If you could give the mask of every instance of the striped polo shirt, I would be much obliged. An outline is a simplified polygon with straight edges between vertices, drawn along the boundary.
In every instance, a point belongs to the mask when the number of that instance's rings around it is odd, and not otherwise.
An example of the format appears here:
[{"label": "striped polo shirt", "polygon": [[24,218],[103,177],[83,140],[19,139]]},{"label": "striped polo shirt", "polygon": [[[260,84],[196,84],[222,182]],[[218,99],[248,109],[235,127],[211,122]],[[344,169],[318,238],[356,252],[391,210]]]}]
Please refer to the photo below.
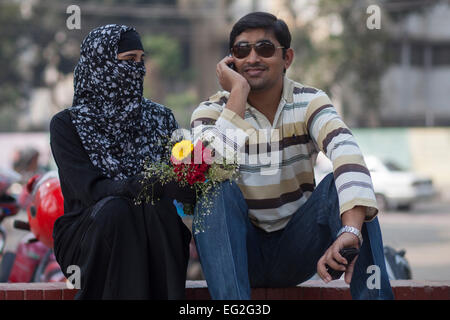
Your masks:
[{"label": "striped polo shirt", "polygon": [[361,152],[352,134],[335,109],[326,93],[320,90],[297,83],[285,77],[282,96],[272,124],[261,112],[247,103],[244,118],[225,107],[229,96],[229,92],[220,91],[198,106],[192,114],[191,125],[194,137],[194,142],[200,139],[209,141],[218,154],[227,158],[238,157],[240,174],[237,183],[241,190],[248,206],[249,217],[253,224],[269,233],[284,228],[293,214],[305,203],[315,189],[314,165],[318,154],[321,150],[333,163],[333,170],[341,214],[357,205],[366,206],[366,221],[372,220],[378,212],[372,181]]}]

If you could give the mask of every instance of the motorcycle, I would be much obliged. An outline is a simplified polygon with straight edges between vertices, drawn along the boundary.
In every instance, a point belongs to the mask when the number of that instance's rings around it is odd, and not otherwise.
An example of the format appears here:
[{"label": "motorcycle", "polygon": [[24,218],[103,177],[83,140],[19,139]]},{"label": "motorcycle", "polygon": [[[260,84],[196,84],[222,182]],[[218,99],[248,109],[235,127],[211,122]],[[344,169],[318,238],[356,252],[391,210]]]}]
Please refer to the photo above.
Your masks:
[{"label": "motorcycle", "polygon": [[[27,233],[20,241],[15,252],[7,252],[2,255],[2,259],[0,265],[0,282],[65,282],[66,280],[57,262],[52,250],[53,246],[52,232],[54,221],[64,212],[62,195],[58,177],[56,171],[51,171],[43,175],[36,175],[30,178],[15,204],[16,208],[21,208],[27,211],[28,222],[17,220],[14,221],[14,228],[21,230],[27,231]],[[6,232],[3,239],[6,241]]]},{"label": "motorcycle", "polygon": [[389,246],[384,246],[384,251],[386,267],[387,272],[390,280],[405,280],[412,279],[412,273],[410,265],[405,256],[407,250],[401,249],[402,250],[397,250]]},{"label": "motorcycle", "polygon": [[[20,175],[14,171],[10,170],[1,170],[0,175],[0,256],[2,256],[2,263],[5,259],[3,253],[5,249],[6,243],[7,233],[5,229],[2,225],[3,219],[14,216],[20,211],[20,207],[14,196],[9,191],[12,184],[20,180]],[[6,267],[7,263],[1,265],[0,274],[3,274],[3,268]],[[6,257],[6,261],[11,258]]]}]

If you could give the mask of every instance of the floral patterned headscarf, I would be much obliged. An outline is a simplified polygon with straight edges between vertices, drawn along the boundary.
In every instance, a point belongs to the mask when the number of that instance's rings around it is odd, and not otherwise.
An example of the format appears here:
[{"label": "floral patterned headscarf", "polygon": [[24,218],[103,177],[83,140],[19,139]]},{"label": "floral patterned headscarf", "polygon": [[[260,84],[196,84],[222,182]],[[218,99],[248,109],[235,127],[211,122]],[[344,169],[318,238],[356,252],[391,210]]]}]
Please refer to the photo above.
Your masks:
[{"label": "floral patterned headscarf", "polygon": [[170,110],[143,97],[143,80],[146,70],[143,62],[137,62],[117,59],[118,44],[122,33],[135,29],[127,26],[112,24],[93,29],[82,42],[80,58],[74,72],[74,93],[73,106],[69,109],[73,123],[76,128],[84,148],[88,154],[94,166],[98,167],[105,176],[118,180],[129,177],[141,172],[143,161],[147,158],[154,161],[159,160],[164,153],[164,149],[162,141],[170,137],[171,132],[177,128],[177,124]]}]

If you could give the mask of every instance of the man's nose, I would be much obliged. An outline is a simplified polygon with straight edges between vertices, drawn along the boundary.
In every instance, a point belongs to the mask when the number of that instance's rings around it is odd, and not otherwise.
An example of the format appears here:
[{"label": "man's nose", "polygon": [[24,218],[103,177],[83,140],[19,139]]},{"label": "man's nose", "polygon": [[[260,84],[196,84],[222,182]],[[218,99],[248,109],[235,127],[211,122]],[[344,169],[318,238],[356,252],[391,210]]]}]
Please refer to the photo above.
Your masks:
[{"label": "man's nose", "polygon": [[256,52],[254,48],[255,47],[252,47],[250,52],[247,58],[247,62],[251,64],[255,63],[260,61],[260,57]]}]

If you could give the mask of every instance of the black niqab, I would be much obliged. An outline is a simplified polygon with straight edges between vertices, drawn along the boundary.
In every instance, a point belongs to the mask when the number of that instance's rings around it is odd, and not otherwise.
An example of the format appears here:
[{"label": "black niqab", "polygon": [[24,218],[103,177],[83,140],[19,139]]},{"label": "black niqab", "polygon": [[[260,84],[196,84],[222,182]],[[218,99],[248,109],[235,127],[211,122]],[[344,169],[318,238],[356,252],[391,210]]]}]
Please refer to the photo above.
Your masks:
[{"label": "black niqab", "polygon": [[140,50],[144,51],[140,38],[139,34],[134,30],[130,30],[121,34],[120,40],[118,46],[118,53],[122,53],[124,52],[136,50]]},{"label": "black niqab", "polygon": [[117,60],[118,45],[122,34],[129,31],[134,31],[133,28],[112,24],[97,28],[90,32],[82,43],[80,58],[74,72],[74,94],[73,105],[70,109],[72,121],[76,128],[82,143],[93,164],[101,170],[107,177],[117,180],[123,179],[141,173],[143,161],[147,158],[153,161],[159,161],[164,151],[164,142],[167,138],[159,128],[158,119],[155,118],[155,110],[162,107],[143,97],[143,80],[146,70],[143,62],[135,62],[131,60]]}]

